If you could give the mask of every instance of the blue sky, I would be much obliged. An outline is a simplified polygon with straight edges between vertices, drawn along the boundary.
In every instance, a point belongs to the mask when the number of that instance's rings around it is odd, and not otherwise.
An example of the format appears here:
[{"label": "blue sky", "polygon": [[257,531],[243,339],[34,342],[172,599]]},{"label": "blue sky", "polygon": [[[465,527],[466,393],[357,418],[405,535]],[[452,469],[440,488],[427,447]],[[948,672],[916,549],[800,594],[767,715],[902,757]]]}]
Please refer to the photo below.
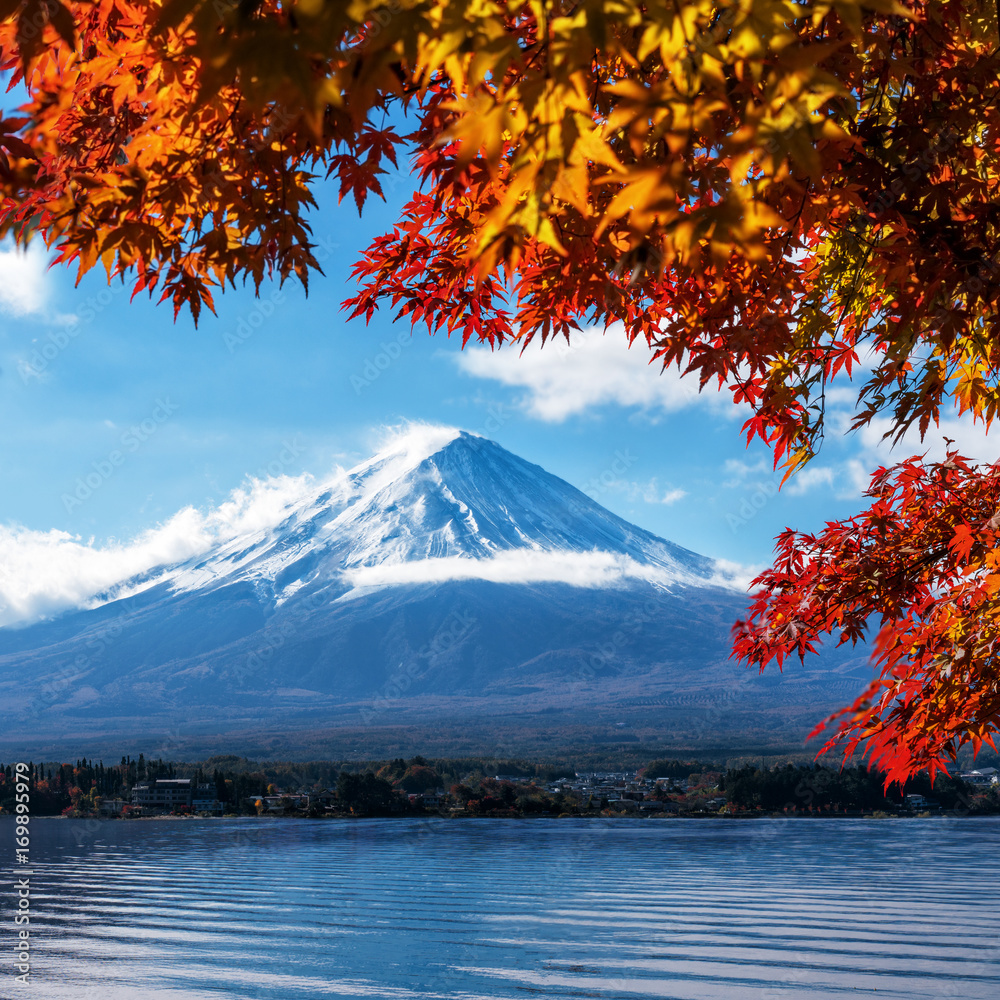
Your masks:
[{"label": "blue sky", "polygon": [[[371,455],[386,428],[411,419],[475,430],[571,482],[632,522],[702,553],[747,564],[768,563],[775,534],[787,525],[810,530],[859,510],[866,474],[888,455],[876,428],[845,435],[851,390],[834,390],[827,442],[818,460],[779,493],[768,453],[758,444],[747,451],[739,433],[743,413],[713,390],[699,395],[692,380],[658,373],[641,346],[628,351],[621,330],[585,332],[574,345],[491,352],[394,324],[386,311],[369,325],[347,321],[338,304],[352,292],[349,268],[370,239],[389,227],[408,187],[401,175],[386,205],[372,204],[360,222],[355,209],[324,188],[312,223],[326,277],[314,276],[308,298],[296,283],[262,285],[260,299],[243,288],[218,297],[218,317],[206,314],[197,329],[185,314],[175,324],[170,308],[106,283],[103,271],[93,270],[76,289],[70,271],[49,268],[41,243],[25,255],[6,244],[0,248],[0,420],[0,520],[7,546],[54,531],[98,546],[132,538],[190,506],[204,511],[219,505],[250,476],[325,474]],[[911,439],[893,454],[899,457],[927,447],[939,454],[944,431],[972,454],[993,459],[980,429],[950,420],[924,447]],[[87,495],[78,483],[96,470],[101,483]]]}]

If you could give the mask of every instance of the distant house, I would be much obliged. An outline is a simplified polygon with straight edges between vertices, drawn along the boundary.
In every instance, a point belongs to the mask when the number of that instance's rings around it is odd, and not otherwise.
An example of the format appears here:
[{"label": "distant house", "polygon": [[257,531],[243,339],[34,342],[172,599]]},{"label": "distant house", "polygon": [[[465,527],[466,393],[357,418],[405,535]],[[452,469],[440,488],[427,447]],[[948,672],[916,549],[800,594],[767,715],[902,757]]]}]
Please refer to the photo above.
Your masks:
[{"label": "distant house", "polygon": [[415,793],[408,793],[407,798],[410,805],[421,805],[425,808],[440,808],[444,803],[446,797],[442,791],[435,792]]},{"label": "distant house", "polygon": [[126,804],[123,798],[102,798],[99,807],[99,811],[101,815],[114,816],[120,816]]},{"label": "distant house", "polygon": [[915,793],[906,795],[906,803],[909,808],[916,809],[929,809],[940,808],[940,803],[936,800]]},{"label": "distant house", "polygon": [[193,779],[156,779],[152,781],[140,782],[133,787],[131,795],[132,805],[152,810],[174,811],[179,808],[191,808],[193,795]]},{"label": "distant house", "polygon": [[217,798],[216,788],[214,784],[200,784],[193,791],[191,805],[192,809],[196,812],[223,813],[223,805]]},{"label": "distant house", "polygon": [[265,795],[263,799],[266,812],[273,813],[281,813],[308,808],[308,796],[303,794],[285,794]]},{"label": "distant house", "polygon": [[608,798],[607,803],[609,809],[617,811],[627,811],[625,812],[637,811],[639,804],[636,800],[623,798]]},{"label": "distant house", "polygon": [[662,777],[654,779],[654,784],[669,789],[676,789],[682,791],[686,791],[690,784],[688,779],[683,779],[667,777]]},{"label": "distant house", "polygon": [[960,779],[972,785],[979,787],[988,787],[1000,783],[1000,778],[996,769],[991,767],[986,767],[959,774]]},{"label": "distant house", "polygon": [[318,792],[312,792],[308,793],[307,798],[308,807],[313,808],[326,809],[332,807],[336,802],[336,792],[332,788]]}]

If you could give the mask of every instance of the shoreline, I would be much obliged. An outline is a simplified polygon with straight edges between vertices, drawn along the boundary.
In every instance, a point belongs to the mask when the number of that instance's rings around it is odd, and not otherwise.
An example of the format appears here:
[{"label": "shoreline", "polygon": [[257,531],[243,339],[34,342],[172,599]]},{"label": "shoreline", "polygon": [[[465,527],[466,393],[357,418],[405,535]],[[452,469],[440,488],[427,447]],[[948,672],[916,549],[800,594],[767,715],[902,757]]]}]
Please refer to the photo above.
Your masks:
[{"label": "shoreline", "polygon": [[[314,822],[383,820],[395,822],[436,820],[449,821],[480,821],[593,820],[626,820],[635,822],[683,820],[694,821],[719,820],[731,822],[762,820],[799,820],[803,821],[834,820],[846,821],[859,820],[968,819],[993,818],[1000,816],[1000,812],[986,812],[974,813],[962,810],[939,810],[930,811],[889,813],[883,812],[810,814],[777,812],[703,813],[692,812],[638,816],[625,813],[490,815],[432,813],[401,815],[365,815],[333,814],[321,816],[311,816],[298,814],[253,816],[247,815],[186,815],[166,814],[123,817],[87,815],[76,816],[48,815],[32,816],[33,823],[42,820],[78,822],[126,823],[203,821],[208,822]],[[0,821],[16,818],[0,813]]]}]

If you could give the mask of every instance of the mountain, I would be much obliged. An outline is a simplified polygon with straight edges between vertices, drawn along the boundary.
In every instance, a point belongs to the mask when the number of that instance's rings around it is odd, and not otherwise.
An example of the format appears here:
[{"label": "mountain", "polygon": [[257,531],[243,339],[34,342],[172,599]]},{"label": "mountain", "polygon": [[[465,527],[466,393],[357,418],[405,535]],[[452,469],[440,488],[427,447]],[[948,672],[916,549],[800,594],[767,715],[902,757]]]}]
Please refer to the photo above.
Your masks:
[{"label": "mountain", "polygon": [[797,745],[818,718],[855,696],[869,674],[864,655],[828,654],[816,665],[757,676],[729,661],[729,631],[747,603],[744,589],[720,564],[629,524],[571,485],[481,437],[452,429],[417,427],[366,463],[273,503],[195,557],[154,568],[94,597],[91,606],[23,627],[0,628],[0,747],[72,746],[93,754],[151,739],[165,755],[192,756],[215,749],[341,755],[359,748],[487,753],[545,750],[546,745],[650,743],[651,749]]}]

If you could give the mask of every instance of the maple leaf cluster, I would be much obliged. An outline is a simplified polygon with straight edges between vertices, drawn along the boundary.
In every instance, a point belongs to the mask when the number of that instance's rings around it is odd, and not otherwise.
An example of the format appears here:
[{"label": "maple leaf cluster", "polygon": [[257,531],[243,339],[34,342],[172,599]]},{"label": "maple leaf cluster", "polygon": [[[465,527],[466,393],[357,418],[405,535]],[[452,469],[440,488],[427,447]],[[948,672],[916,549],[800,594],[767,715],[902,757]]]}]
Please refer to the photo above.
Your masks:
[{"label": "maple leaf cluster", "polygon": [[428,329],[493,344],[570,335],[583,324],[622,322],[630,343],[751,405],[745,435],[764,439],[789,474],[811,458],[823,438],[828,383],[862,371],[854,426],[886,418],[891,436],[930,428],[945,405],[990,422],[1000,409],[999,283],[1000,51],[996,3],[988,0],[362,0],[0,0],[0,68],[29,93],[16,117],[0,119],[0,230],[24,242],[37,232],[81,275],[101,261],[108,275],[198,315],[226,285],[318,271],[308,219],[315,182],[330,176],[361,211],[387,171],[408,157],[417,187],[393,228],[361,253],[347,312],[369,320],[381,307]]},{"label": "maple leaf cluster", "polygon": [[361,288],[346,306],[368,320],[383,304],[427,327],[493,343],[570,334],[582,323],[623,321],[629,341],[645,342],[656,360],[726,386],[755,412],[744,431],[767,440],[790,471],[810,458],[822,435],[826,385],[863,354],[874,366],[859,395],[858,422],[889,412],[895,432],[931,424],[945,399],[989,419],[1000,405],[994,337],[997,152],[1000,65],[995,5],[974,0],[684,0],[413,0],[279,3],[275,0],[3,0],[0,7],[0,63],[31,95],[17,118],[0,123],[1,231],[40,232],[81,274],[101,260],[109,272],[198,315],[218,285],[318,271],[308,220],[313,184],[324,171],[361,208],[403,151],[421,184],[393,229],[366,249],[354,272]]},{"label": "maple leaf cluster", "polygon": [[873,501],[865,512],[842,522],[829,522],[819,535],[786,530],[778,539],[776,564],[757,578],[758,589],[748,618],[734,627],[734,655],[760,667],[796,655],[803,659],[823,636],[835,637],[838,644],[858,642],[877,619],[874,661],[880,673],[854,703],[826,721],[838,723],[823,750],[838,748],[848,757],[861,748],[886,771],[887,783],[900,782],[925,766],[934,777],[968,743],[976,753],[984,742],[992,746],[1000,710],[1000,465],[977,467],[956,452],[949,452],[945,461],[927,464],[915,459],[875,471],[867,494]]}]

